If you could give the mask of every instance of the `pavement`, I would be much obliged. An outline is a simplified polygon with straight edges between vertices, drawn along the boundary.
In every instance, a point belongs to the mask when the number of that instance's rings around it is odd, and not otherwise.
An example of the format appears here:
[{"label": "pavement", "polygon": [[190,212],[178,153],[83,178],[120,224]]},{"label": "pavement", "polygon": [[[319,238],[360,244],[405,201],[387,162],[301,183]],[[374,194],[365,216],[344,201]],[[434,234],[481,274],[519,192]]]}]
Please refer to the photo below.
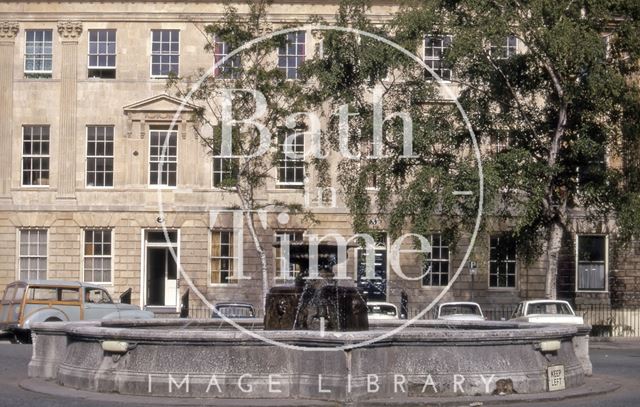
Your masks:
[{"label": "pavement", "polygon": [[[629,340],[601,341],[593,341],[591,348],[592,362],[594,366],[594,376],[587,378],[586,384],[578,388],[541,394],[494,396],[467,396],[444,398],[422,398],[398,400],[380,400],[368,402],[363,405],[376,407],[389,406],[465,406],[472,407],[498,405],[537,407],[541,406],[576,407],[637,407],[640,403],[640,340]],[[141,407],[171,405],[181,406],[185,405],[248,406],[282,407],[295,406],[316,406],[320,407],[336,405],[331,403],[296,400],[251,400],[187,399],[125,396],[114,394],[104,394],[80,391],[61,387],[54,383],[41,380],[29,379],[26,374],[26,368],[31,352],[31,345],[13,345],[0,341],[0,406],[36,406],[67,407],[86,406],[97,407],[118,406]]]},{"label": "pavement", "polygon": [[[390,399],[366,401],[366,405],[371,407],[398,406],[408,407],[419,406],[457,406],[488,405],[509,404],[534,401],[539,402],[548,402],[580,397],[592,397],[612,392],[618,389],[619,385],[609,380],[593,377],[588,379],[583,386],[562,391],[539,394],[515,394],[506,396],[490,396],[428,397],[402,400]],[[217,406],[247,406],[247,400],[216,399],[193,399],[146,397],[96,393],[75,390],[62,387],[47,381],[35,379],[26,379],[20,383],[20,387],[26,390],[56,397],[68,397],[90,401],[95,401],[159,405],[198,406],[204,403],[213,403]],[[252,399],[250,404],[263,407],[297,406],[302,403],[306,406],[334,406],[335,403],[311,401],[276,399]]]}]

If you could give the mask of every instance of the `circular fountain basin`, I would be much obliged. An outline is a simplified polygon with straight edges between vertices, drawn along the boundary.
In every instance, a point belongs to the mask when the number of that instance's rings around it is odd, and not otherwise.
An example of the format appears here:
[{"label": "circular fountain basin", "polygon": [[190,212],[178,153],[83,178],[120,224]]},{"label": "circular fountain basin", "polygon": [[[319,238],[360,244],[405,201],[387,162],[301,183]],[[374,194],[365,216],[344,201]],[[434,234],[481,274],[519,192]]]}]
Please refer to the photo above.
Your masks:
[{"label": "circular fountain basin", "polygon": [[[34,349],[29,368],[29,376],[54,380],[62,386],[84,390],[131,395],[239,399],[272,398],[307,399],[354,403],[385,399],[418,401],[422,397],[522,393],[538,393],[550,391],[548,369],[562,367],[564,388],[583,385],[585,375],[592,374],[588,354],[588,326],[544,326],[504,322],[464,322],[418,321],[389,337],[373,341],[381,335],[401,325],[401,321],[371,321],[369,331],[353,332],[285,331],[264,331],[261,319],[236,321],[265,339],[257,338],[216,320],[173,320],[109,321],[78,323],[49,323],[33,324]],[[301,347],[306,350],[293,350],[264,340]],[[344,351],[327,348],[358,346]]]}]

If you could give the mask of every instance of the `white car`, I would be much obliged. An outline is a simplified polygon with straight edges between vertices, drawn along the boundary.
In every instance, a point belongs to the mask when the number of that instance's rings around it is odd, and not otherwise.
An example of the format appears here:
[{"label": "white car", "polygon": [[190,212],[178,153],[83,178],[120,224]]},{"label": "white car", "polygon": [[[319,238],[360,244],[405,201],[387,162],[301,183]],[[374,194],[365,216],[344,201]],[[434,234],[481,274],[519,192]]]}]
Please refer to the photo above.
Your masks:
[{"label": "white car", "polygon": [[367,302],[368,314],[368,320],[379,320],[383,319],[387,320],[391,319],[394,320],[398,319],[398,310],[396,306],[390,303],[382,302]]},{"label": "white car", "polygon": [[439,304],[437,318],[438,320],[459,321],[479,321],[487,319],[483,315],[480,305],[474,302],[448,302]]},{"label": "white car", "polygon": [[530,301],[524,301],[519,303],[511,318],[512,321],[533,323],[556,324],[570,324],[581,325],[585,323],[581,316],[577,316],[568,302],[559,300],[532,300]]}]

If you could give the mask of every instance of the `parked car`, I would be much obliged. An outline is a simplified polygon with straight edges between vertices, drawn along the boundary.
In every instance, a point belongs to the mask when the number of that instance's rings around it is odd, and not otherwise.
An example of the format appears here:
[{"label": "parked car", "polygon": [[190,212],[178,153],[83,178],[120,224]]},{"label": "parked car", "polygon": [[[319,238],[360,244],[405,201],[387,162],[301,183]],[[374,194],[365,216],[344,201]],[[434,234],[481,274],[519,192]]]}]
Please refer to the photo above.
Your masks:
[{"label": "parked car", "polygon": [[0,304],[0,330],[6,331],[18,342],[31,342],[30,328],[32,323],[37,322],[72,321],[108,319],[149,319],[154,318],[153,312],[143,311],[134,305],[113,302],[108,292],[102,287],[75,281],[37,280],[30,281],[16,281],[9,284],[6,288]]},{"label": "parked car", "polygon": [[228,302],[224,303],[217,303],[214,307],[211,318],[221,318],[215,311],[216,310],[221,314],[229,318],[255,318],[255,311],[253,305],[246,303],[234,303]]},{"label": "parked car", "polygon": [[524,301],[519,303],[511,318],[512,321],[535,323],[564,324],[575,324],[580,325],[585,323],[581,316],[577,316],[569,303],[565,301],[557,300],[548,300],[538,300]]},{"label": "parked car", "polygon": [[480,305],[474,302],[447,302],[439,305],[438,309],[437,318],[438,320],[459,321],[477,321],[486,319],[483,314]]},{"label": "parked car", "polygon": [[397,307],[393,304],[385,302],[367,302],[368,314],[368,320],[375,319],[398,319],[398,311]]}]

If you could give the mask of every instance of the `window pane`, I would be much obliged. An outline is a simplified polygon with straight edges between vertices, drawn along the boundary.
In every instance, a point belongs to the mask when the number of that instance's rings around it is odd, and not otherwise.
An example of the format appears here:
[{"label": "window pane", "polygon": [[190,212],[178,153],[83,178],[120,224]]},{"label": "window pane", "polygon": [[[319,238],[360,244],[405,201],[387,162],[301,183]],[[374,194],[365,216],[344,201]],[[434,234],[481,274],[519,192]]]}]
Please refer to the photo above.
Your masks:
[{"label": "window pane", "polygon": [[85,281],[92,282],[111,282],[110,274],[111,264],[111,230],[107,229],[97,229],[95,230],[85,230],[84,253],[84,275]]},{"label": "window pane", "polygon": [[113,153],[114,149],[113,126],[87,126],[87,186],[96,187],[109,187],[113,186]]},{"label": "window pane", "polygon": [[47,279],[47,231],[43,229],[23,229],[19,231],[20,237],[20,257],[19,261],[20,269],[20,279]]},{"label": "window pane", "polygon": [[490,287],[499,288],[515,288],[516,284],[516,244],[514,238],[507,234],[490,236],[490,270],[489,281]]},{"label": "window pane", "polygon": [[579,244],[579,261],[592,261],[605,262],[605,236],[578,236]]}]

